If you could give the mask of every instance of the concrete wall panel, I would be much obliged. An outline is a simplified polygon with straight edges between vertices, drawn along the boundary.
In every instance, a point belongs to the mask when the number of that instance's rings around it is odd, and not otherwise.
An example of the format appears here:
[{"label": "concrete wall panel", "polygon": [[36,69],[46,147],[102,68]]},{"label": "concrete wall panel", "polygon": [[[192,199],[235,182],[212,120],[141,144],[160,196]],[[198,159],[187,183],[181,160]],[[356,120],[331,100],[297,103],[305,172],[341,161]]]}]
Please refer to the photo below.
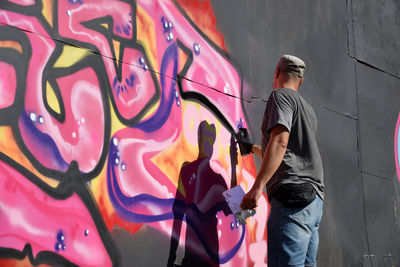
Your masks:
[{"label": "concrete wall panel", "polygon": [[400,11],[400,3],[396,0],[380,0],[376,1],[370,0],[366,1],[360,0],[349,0],[351,6],[349,10],[350,14],[350,30],[349,41],[351,46],[352,56],[359,60],[375,67],[395,76],[400,77],[400,61],[399,57],[395,56],[400,50],[400,45],[398,41],[400,37],[399,27],[400,23],[400,19],[398,15]]},{"label": "concrete wall panel", "polygon": [[400,103],[400,80],[384,73],[359,63],[356,65],[357,71],[357,83],[359,98],[359,105],[360,141],[360,146],[362,165],[362,170],[373,175],[390,178],[394,177],[396,170],[394,148],[394,140],[396,124],[400,110],[399,101]]}]

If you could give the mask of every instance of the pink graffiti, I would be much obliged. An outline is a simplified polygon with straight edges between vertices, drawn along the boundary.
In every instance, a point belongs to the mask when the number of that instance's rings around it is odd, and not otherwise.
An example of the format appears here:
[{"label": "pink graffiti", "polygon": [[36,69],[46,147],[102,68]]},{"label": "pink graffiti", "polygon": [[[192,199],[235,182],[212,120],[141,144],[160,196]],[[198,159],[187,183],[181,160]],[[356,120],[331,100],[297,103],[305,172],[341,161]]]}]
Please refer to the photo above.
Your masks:
[{"label": "pink graffiti", "polygon": [[[34,105],[26,104],[26,110],[32,120],[40,131],[44,133],[51,133],[52,138],[56,143],[59,150],[63,158],[66,162],[77,161],[81,170],[87,172],[93,169],[96,165],[100,156],[104,135],[104,123],[102,102],[96,75],[92,69],[88,68],[68,76],[57,79],[57,83],[61,89],[66,112],[65,116],[65,120],[62,124],[55,120],[46,112]],[[43,146],[37,144],[35,138],[25,126],[22,122],[20,122],[21,132],[27,146],[39,161],[44,163],[45,167],[58,169],[57,162],[52,162],[50,158],[43,152]],[[37,92],[31,91],[26,92],[27,97],[33,97]]]},{"label": "pink graffiti", "polygon": [[72,262],[87,266],[111,266],[111,262],[101,240],[91,216],[82,200],[75,194],[64,200],[55,199],[40,189],[18,172],[5,163],[0,160],[0,219],[1,223],[0,232],[0,247],[6,248],[10,248],[22,251],[26,243],[30,244],[32,248],[32,253],[35,258],[40,251],[53,251],[58,250],[60,255]]},{"label": "pink graffiti", "polygon": [[[135,19],[132,14],[133,8],[128,3],[117,1],[92,1],[86,1],[81,5],[73,4],[67,1],[59,4],[58,15],[60,25],[59,30],[61,36],[90,44],[95,45],[103,57],[106,70],[110,86],[112,90],[112,95],[117,107],[117,111],[121,114],[123,118],[131,119],[138,115],[139,112],[143,110],[152,97],[156,92],[156,88],[152,78],[151,73],[145,70],[151,67],[142,51],[131,48],[125,48],[120,56],[120,61],[115,59],[116,55],[113,53],[119,53],[119,49],[112,44],[100,30],[94,30],[84,24],[90,22],[116,39],[122,39],[125,43],[133,38],[134,26],[132,22]],[[118,77],[115,63],[122,69],[121,77]],[[108,16],[113,19],[111,24],[105,17]],[[99,18],[105,18],[97,22],[92,21]],[[108,28],[105,28],[99,24],[106,24]]]},{"label": "pink graffiti", "polygon": [[112,85],[114,99],[116,100],[117,109],[124,118],[131,118],[135,116],[144,109],[146,104],[150,101],[151,97],[155,94],[156,90],[155,85],[150,72],[145,70],[145,64],[142,69],[138,68],[138,62],[144,62],[144,55],[138,50],[126,48],[123,55],[124,61],[122,64],[122,82],[117,81],[118,77],[115,77]]},{"label": "pink graffiti", "polygon": [[5,108],[11,106],[14,101],[16,90],[17,83],[15,70],[13,65],[4,62],[0,62],[0,74],[1,72],[0,81],[0,92],[1,96],[0,103],[0,109]]},{"label": "pink graffiti", "polygon": [[33,0],[9,0],[9,2],[24,6],[28,6],[36,4],[35,3],[35,1]]},{"label": "pink graffiti", "polygon": [[[89,68],[74,73],[65,78],[58,78],[57,82],[62,96],[62,103],[65,107],[65,122],[60,122],[50,115],[46,109],[42,95],[44,89],[43,78],[43,71],[51,55],[55,48],[55,44],[35,18],[8,12],[0,15],[10,25],[17,27],[25,27],[40,34],[27,34],[33,51],[27,74],[27,84],[25,96],[25,111],[30,120],[32,125],[42,133],[51,137],[65,162],[69,163],[73,160],[77,161],[82,172],[90,172],[96,165],[103,147],[104,130],[103,106],[101,98],[100,87],[98,80],[94,71]],[[32,131],[32,127],[27,126],[22,116],[19,123],[22,138],[29,150],[42,165],[48,168],[65,171],[69,165],[62,165],[53,158],[48,156],[48,147],[36,142],[38,135]]]},{"label": "pink graffiti", "polygon": [[[238,126],[247,127],[240,99],[242,87],[241,75],[231,62],[189,23],[172,1],[136,1],[154,23],[155,53],[152,59],[136,40],[134,3],[104,0],[66,1],[56,1],[54,16],[58,32],[48,32],[36,17],[23,15],[9,11],[0,10],[0,22],[25,30],[33,52],[28,67],[23,113],[18,120],[18,129],[27,154],[36,167],[65,172],[72,161],[77,161],[81,173],[89,173],[99,166],[102,153],[108,146],[107,142],[119,152],[118,157],[112,158],[117,182],[125,198],[146,194],[161,199],[173,199],[177,191],[176,177],[172,177],[153,162],[154,157],[177,144],[180,139],[184,139],[193,146],[197,146],[197,128],[201,121],[206,120],[215,124],[225,120],[231,129],[222,128],[218,130],[218,137],[214,144],[215,152],[210,161],[210,167],[223,178],[226,188],[230,187],[230,168],[218,154],[230,146],[230,130],[237,130]],[[0,200],[3,216],[7,226],[0,230],[4,239],[0,239],[1,248],[12,239],[12,247],[21,251],[26,243],[31,243],[34,255],[43,250],[54,250],[58,231],[62,229],[68,248],[56,252],[72,262],[81,265],[106,266],[111,264],[90,214],[78,196],[74,194],[66,200],[55,200],[15,171],[3,163],[1,181],[4,185],[0,189],[4,191]],[[266,216],[258,215],[251,220],[256,237],[246,236],[244,244],[225,266],[247,266],[252,262],[260,265],[264,263]],[[89,65],[78,68],[79,62],[66,71],[49,66],[55,54],[63,45],[57,38],[85,50],[91,50],[90,57],[96,57],[96,66]],[[226,253],[239,240],[241,231],[232,231],[233,216],[218,212],[219,253]],[[60,92],[59,105],[65,108],[65,119],[61,121],[48,112],[43,94],[49,83]],[[7,77],[5,90],[9,98],[2,99],[0,109],[9,106],[15,95],[15,76],[11,65],[0,63],[0,70],[8,71],[9,75],[0,77],[1,82]],[[107,108],[110,101],[118,118],[125,125],[114,133],[110,140],[105,140],[108,120],[104,115],[113,112]],[[158,207],[150,205],[129,206],[117,199],[126,211],[148,215],[160,215]],[[180,58],[188,49],[194,59],[185,71],[180,95],[175,79],[181,72],[185,58]],[[206,193],[198,196],[192,203],[207,210],[215,204],[215,200]],[[153,227],[168,235],[172,235],[172,219],[149,223]],[[195,93],[209,101],[202,104],[200,115],[191,102],[199,99],[184,99],[184,93]],[[12,225],[12,219],[16,216],[23,216],[25,225],[34,231],[16,232],[23,225]],[[242,168],[242,187],[249,186],[255,178]],[[188,246],[206,258],[203,245],[194,242]],[[81,236],[82,229],[88,229],[93,235]],[[16,4],[27,5],[32,2],[13,0]],[[261,205],[263,210],[269,210],[264,198]],[[210,189],[221,192],[220,183]],[[35,192],[20,198],[21,192]],[[168,105],[169,97],[173,96],[172,105]],[[115,187],[107,193],[115,195]],[[13,180],[3,173],[12,173]],[[48,223],[39,225],[44,220]],[[17,196],[18,201],[11,200]],[[183,109],[183,103],[188,105]]]},{"label": "pink graffiti", "polygon": [[[183,87],[184,91],[191,91],[198,92],[206,96],[221,112],[227,118],[231,125],[235,128],[240,118],[244,118],[242,108],[239,100],[231,97],[224,96],[208,87],[216,88],[222,92],[229,94],[236,97],[240,97],[241,81],[239,74],[232,64],[212,47],[193,27],[184,17],[172,2],[173,1],[161,0],[152,2],[139,0],[138,3],[151,17],[155,24],[158,62],[160,62],[162,55],[169,43],[168,36],[165,35],[163,22],[160,18],[164,18],[164,24],[171,22],[172,28],[170,32],[174,40],[179,39],[184,45],[193,51],[194,59],[185,77],[191,80],[183,79]],[[246,122],[244,122],[242,127],[246,127]],[[195,80],[196,83],[190,82]]]}]

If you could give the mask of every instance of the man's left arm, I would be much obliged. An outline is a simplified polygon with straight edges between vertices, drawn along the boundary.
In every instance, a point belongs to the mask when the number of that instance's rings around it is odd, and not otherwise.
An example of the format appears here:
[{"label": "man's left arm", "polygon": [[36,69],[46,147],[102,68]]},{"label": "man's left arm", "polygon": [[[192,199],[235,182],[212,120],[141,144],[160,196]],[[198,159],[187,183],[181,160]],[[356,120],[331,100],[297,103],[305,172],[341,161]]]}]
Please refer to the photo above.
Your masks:
[{"label": "man's left arm", "polygon": [[265,151],[260,169],[258,173],[254,184],[248,193],[244,197],[241,204],[242,209],[253,209],[257,207],[257,203],[263,191],[264,186],[265,186],[279,167],[282,161],[285,154],[289,138],[289,130],[284,126],[279,124],[270,130],[270,140]]}]

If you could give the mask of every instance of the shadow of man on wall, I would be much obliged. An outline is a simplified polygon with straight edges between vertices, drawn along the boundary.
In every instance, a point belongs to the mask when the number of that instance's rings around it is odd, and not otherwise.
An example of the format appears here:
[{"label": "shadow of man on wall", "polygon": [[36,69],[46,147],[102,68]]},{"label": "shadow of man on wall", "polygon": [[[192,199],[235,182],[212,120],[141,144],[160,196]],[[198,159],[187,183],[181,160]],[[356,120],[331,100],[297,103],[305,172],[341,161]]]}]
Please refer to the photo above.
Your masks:
[{"label": "shadow of man on wall", "polygon": [[[218,211],[223,211],[226,216],[231,212],[222,194],[227,188],[224,178],[213,170],[210,165],[210,160],[213,154],[213,147],[216,137],[216,130],[214,124],[210,124],[206,121],[202,121],[199,125],[198,130],[198,140],[199,152],[198,157],[195,161],[183,163],[180,172],[178,185],[172,210],[173,210],[174,218],[170,246],[170,250],[168,262],[168,267],[177,266],[189,266],[194,267],[215,266],[219,266],[219,241],[217,227],[218,220],[217,215]],[[176,253],[179,243],[181,232],[182,222],[185,218],[186,224],[185,253],[181,265],[175,265]],[[237,150],[233,137],[231,139],[231,151],[232,177],[231,186],[236,186],[236,180]]]}]

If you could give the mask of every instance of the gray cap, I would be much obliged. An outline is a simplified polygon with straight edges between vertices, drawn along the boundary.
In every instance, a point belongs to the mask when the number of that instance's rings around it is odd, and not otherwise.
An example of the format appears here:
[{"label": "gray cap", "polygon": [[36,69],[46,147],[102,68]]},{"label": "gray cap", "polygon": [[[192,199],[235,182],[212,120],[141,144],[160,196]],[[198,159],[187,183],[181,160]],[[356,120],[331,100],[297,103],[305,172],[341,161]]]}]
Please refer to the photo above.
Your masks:
[{"label": "gray cap", "polygon": [[285,72],[293,74],[301,78],[303,77],[304,72],[306,68],[304,61],[297,57],[290,55],[283,55],[277,65],[277,68]]}]

